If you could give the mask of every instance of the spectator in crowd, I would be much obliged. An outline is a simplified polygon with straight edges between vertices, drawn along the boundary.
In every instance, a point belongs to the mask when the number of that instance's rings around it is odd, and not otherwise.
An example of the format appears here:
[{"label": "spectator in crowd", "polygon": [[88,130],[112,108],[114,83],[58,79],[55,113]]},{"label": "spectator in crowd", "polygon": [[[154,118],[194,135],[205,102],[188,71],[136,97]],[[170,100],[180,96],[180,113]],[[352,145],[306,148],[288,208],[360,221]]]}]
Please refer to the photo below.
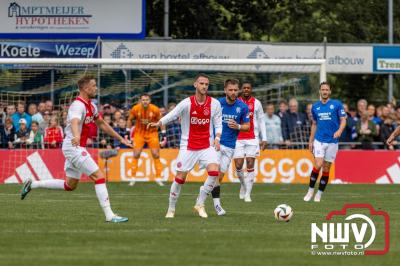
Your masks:
[{"label": "spectator in crowd", "polygon": [[161,116],[162,117],[166,115],[167,113],[167,109],[164,107],[159,107],[160,112]]},{"label": "spectator in crowd", "polygon": [[380,117],[383,121],[388,118],[392,118],[390,117],[391,113],[390,115],[390,110],[387,106],[383,106],[382,109],[381,117]]},{"label": "spectator in crowd", "polygon": [[369,119],[377,125],[378,125],[379,127],[382,122],[381,118],[376,115],[376,109],[375,105],[371,104],[369,104],[367,110],[369,117]]},{"label": "spectator in crowd", "polygon": [[107,103],[108,104],[104,104],[102,110],[103,111],[103,115],[110,115],[110,119],[111,118],[112,112],[111,105]]},{"label": "spectator in crowd", "polygon": [[389,109],[389,113],[392,114],[396,113],[395,112],[395,105],[392,103],[387,103],[386,105]]},{"label": "spectator in crowd", "polygon": [[[112,149],[113,147],[113,138],[112,138],[107,134],[104,133],[104,131],[100,131],[99,136],[99,148],[108,149]],[[104,121],[112,127],[113,127],[111,116],[110,114],[104,114],[103,117]]]},{"label": "spectator in crowd", "polygon": [[366,110],[367,112],[367,106],[368,104],[366,100],[364,99],[360,99],[359,101],[358,99],[357,106],[357,117],[360,119],[362,115]]},{"label": "spectator in crowd", "polygon": [[14,142],[14,146],[17,148],[19,148],[26,147],[27,141],[29,138],[30,131],[27,126],[27,121],[23,118],[22,117],[19,121],[19,126],[17,131],[16,132],[16,137]]},{"label": "spectator in crowd", "polygon": [[28,113],[32,118],[37,112],[37,105],[34,103],[30,103],[28,106]]},{"label": "spectator in crowd", "polygon": [[279,103],[279,112],[278,110],[277,114],[282,120],[284,116],[284,115],[287,111],[288,109],[288,105],[286,101],[285,100],[281,100]]},{"label": "spectator in crowd", "polygon": [[9,104],[8,106],[7,104],[6,112],[6,116],[8,117],[12,117],[13,114],[16,113],[16,108],[14,104]]},{"label": "spectator in crowd", "polygon": [[274,114],[275,112],[275,108],[273,104],[267,104],[265,108],[265,112],[264,119],[266,127],[267,143],[267,148],[270,149],[277,149],[279,148],[279,144],[282,144],[283,140],[282,133],[281,120],[278,116]]},{"label": "spectator in crowd", "polygon": [[312,105],[313,105],[312,103],[308,103],[306,106],[306,116],[307,120],[306,121],[308,126],[311,126],[311,123],[313,119],[312,114]]},{"label": "spectator in crowd", "polygon": [[376,109],[374,105],[373,104],[369,104],[367,108],[367,112],[369,117],[367,118],[374,123],[376,127],[376,131],[377,133],[374,140],[379,141],[379,134],[380,126],[382,122],[382,120],[380,118],[376,116]]},{"label": "spectator in crowd", "polygon": [[370,119],[369,121],[369,116],[367,111],[365,111],[365,112],[361,114],[361,118],[357,121],[356,127],[358,136],[357,141],[361,142],[361,144],[360,148],[363,149],[369,150],[374,149],[373,145],[372,144],[373,141],[375,136],[377,136],[376,126]]},{"label": "spectator in crowd", "polygon": [[[166,125],[166,139],[167,139],[165,147],[168,148],[178,148],[180,145],[181,132],[181,128],[179,119],[176,119],[176,120]],[[171,112],[176,106],[176,104],[177,103],[173,102],[168,104],[168,112]]]},{"label": "spectator in crowd", "polygon": [[60,122],[61,120],[60,124],[63,129],[65,129],[65,128],[67,124],[67,120],[68,112],[64,110],[61,113],[61,117]]},{"label": "spectator in crowd", "polygon": [[30,148],[37,149],[43,149],[44,147],[43,143],[44,145],[43,135],[40,133],[39,128],[39,123],[36,121],[32,121],[31,128],[31,129],[28,140],[26,142],[29,146]]},{"label": "spectator in crowd", "polygon": [[[346,126],[343,131],[342,134],[339,139],[339,142],[343,143],[350,142],[354,141],[357,136],[356,129],[356,122],[349,112],[349,108],[347,104],[345,103],[343,104],[344,112],[345,110],[347,116],[346,119]],[[354,146],[347,144],[340,145],[341,150],[342,149],[349,149],[353,147]]]},{"label": "spectator in crowd", "polygon": [[[289,111],[286,112],[283,117],[282,122],[282,127],[283,139],[286,141],[291,140],[291,134],[292,134],[299,132],[300,134],[306,124],[306,115],[303,113],[299,112],[299,108],[297,99],[292,98],[289,102]],[[295,139],[297,140],[296,136]]]},{"label": "spectator in crowd", "polygon": [[5,121],[5,123],[3,127],[0,127],[0,142],[1,148],[7,148],[12,149],[13,147],[13,143],[15,139],[15,135],[16,133],[15,129],[13,125],[12,119],[9,117],[7,117]]},{"label": "spectator in crowd", "polygon": [[51,100],[47,100],[46,102],[45,100],[45,111],[49,111],[47,112],[52,113],[53,111],[53,106],[54,108],[53,103]]},{"label": "spectator in crowd", "polygon": [[17,103],[17,112],[12,115],[13,124],[16,130],[17,131],[18,131],[20,123],[19,124],[21,118],[25,119],[26,123],[27,130],[28,129],[30,128],[31,120],[31,116],[25,112],[25,103],[21,101]]},{"label": "spectator in crowd", "polygon": [[[127,128],[127,123],[125,119],[121,117],[118,121],[117,125],[119,125],[113,129],[121,136],[127,140],[129,140],[129,131]],[[114,139],[114,145],[112,145],[116,148],[127,148],[129,147],[124,144],[120,143],[117,139]]]},{"label": "spectator in crowd", "polygon": [[5,124],[5,120],[7,115],[6,114],[6,107],[4,107],[4,106],[1,102],[0,105],[0,126],[3,126]]},{"label": "spectator in crowd", "polygon": [[32,116],[32,121],[37,121],[39,124],[40,125],[43,121],[44,118],[43,117],[45,110],[45,104],[44,102],[40,102],[38,106],[37,107],[37,112],[33,115]]},{"label": "spectator in crowd", "polygon": [[351,106],[349,107],[349,111],[348,111],[350,115],[353,119],[353,120],[357,122],[359,120],[357,116],[357,112],[356,108],[355,108]]},{"label": "spectator in crowd", "polygon": [[123,115],[121,111],[117,110],[117,112],[116,110],[112,116],[112,121],[113,125],[116,125],[117,126],[119,122],[120,119],[123,118]]},{"label": "spectator in crowd", "polygon": [[46,111],[45,111],[43,115],[43,119],[40,123],[39,121],[39,130],[44,136],[45,130],[48,126],[49,128],[50,123],[50,119],[52,115],[50,112]]},{"label": "spectator in crowd", "polygon": [[394,141],[391,145],[387,145],[386,141],[395,129],[395,127],[392,119],[388,117],[388,118],[385,119],[381,125],[380,132],[380,141],[383,142],[384,148],[385,149],[394,150],[394,145],[398,144],[397,143],[397,141]]},{"label": "spectator in crowd", "polygon": [[44,139],[45,147],[48,148],[60,148],[62,144],[64,135],[63,133],[63,129],[60,127],[58,119],[55,115],[50,118],[50,123],[48,127],[45,130]]}]

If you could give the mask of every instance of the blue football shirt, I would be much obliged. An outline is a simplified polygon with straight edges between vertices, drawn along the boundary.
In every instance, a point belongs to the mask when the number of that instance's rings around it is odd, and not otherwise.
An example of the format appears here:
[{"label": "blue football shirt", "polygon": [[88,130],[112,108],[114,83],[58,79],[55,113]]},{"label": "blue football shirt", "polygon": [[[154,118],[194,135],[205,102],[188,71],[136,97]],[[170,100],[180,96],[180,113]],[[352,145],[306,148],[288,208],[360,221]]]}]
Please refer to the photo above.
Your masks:
[{"label": "blue football shirt", "polygon": [[313,104],[312,109],[312,114],[313,118],[316,123],[317,127],[315,135],[315,139],[323,143],[338,143],[338,139],[333,138],[334,133],[339,129],[340,123],[340,117],[347,117],[342,104],[339,100],[330,99],[324,104],[320,101]]},{"label": "blue football shirt", "polygon": [[228,124],[228,120],[231,119],[235,120],[237,124],[246,123],[250,122],[249,114],[249,110],[246,104],[239,100],[237,100],[232,104],[228,104],[225,97],[217,99],[220,101],[222,112],[222,123],[223,127],[222,132],[220,143],[221,144],[227,147],[234,149],[236,144],[237,137],[239,133],[239,130],[229,128]]}]

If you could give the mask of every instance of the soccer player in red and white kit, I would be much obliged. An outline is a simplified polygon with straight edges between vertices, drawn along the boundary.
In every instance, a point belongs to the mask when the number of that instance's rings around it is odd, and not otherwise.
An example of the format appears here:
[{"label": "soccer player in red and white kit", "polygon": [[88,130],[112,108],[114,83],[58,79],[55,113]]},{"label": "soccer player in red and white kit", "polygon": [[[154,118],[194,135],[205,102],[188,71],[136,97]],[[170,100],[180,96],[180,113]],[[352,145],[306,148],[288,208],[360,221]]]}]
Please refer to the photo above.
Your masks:
[{"label": "soccer player in red and white kit", "polygon": [[[242,83],[242,90],[240,100],[244,102],[249,108],[250,122],[250,130],[247,132],[240,132],[236,143],[235,152],[233,157],[235,162],[236,170],[237,175],[241,183],[240,193],[239,197],[246,202],[251,202],[251,193],[254,181],[255,181],[255,175],[254,171],[255,159],[259,153],[260,147],[263,151],[267,142],[263,108],[260,101],[252,97],[252,85],[248,82]],[[245,177],[243,170],[243,166],[245,157],[246,158],[247,176]],[[261,133],[261,146],[259,139]]]},{"label": "soccer player in red and white kit", "polygon": [[25,180],[20,199],[24,199],[31,189],[41,188],[54,189],[69,191],[75,190],[78,184],[82,173],[85,173],[89,178],[95,182],[95,189],[97,197],[106,217],[107,222],[119,223],[128,221],[128,218],[119,216],[114,213],[111,208],[107,189],[104,176],[96,163],[85,148],[90,132],[90,128],[95,124],[109,135],[117,139],[122,143],[132,148],[130,143],[113,130],[99,115],[97,108],[90,99],[95,97],[97,91],[96,80],[90,76],[84,76],[78,81],[79,95],[73,102],[68,110],[67,121],[67,125],[65,129],[66,136],[63,142],[62,149],[65,159],[65,164],[66,180],[55,179],[38,181],[34,181],[29,179]]},{"label": "soccer player in red and white kit", "polygon": [[[202,186],[194,208],[203,219],[208,217],[204,207],[204,202],[213,189],[218,178],[219,170],[219,165],[217,152],[220,148],[220,137],[222,130],[222,121],[221,106],[219,101],[207,95],[209,84],[209,78],[204,74],[199,74],[195,79],[194,86],[196,89],[195,95],[187,98],[182,101],[170,112],[156,123],[149,123],[149,127],[153,126],[158,127],[163,126],[171,122],[180,117],[181,121],[181,128],[182,132],[179,152],[176,166],[177,174],[171,186],[169,200],[169,207],[165,218],[174,218],[176,205],[182,186],[185,182],[188,172],[193,169],[196,163],[206,166],[208,176],[203,186]],[[213,145],[212,144],[213,126],[215,131],[215,137]]]}]

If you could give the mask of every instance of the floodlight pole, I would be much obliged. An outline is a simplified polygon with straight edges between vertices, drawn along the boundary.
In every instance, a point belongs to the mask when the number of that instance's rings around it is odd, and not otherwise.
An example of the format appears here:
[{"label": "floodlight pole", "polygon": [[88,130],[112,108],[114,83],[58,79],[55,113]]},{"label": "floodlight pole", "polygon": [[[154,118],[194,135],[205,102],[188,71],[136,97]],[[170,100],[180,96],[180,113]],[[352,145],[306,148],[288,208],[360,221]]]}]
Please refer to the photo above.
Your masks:
[{"label": "floodlight pole", "polygon": [[[389,44],[393,44],[393,0],[388,0],[388,34]],[[388,102],[391,102],[393,98],[393,74],[389,74],[388,77]]]}]

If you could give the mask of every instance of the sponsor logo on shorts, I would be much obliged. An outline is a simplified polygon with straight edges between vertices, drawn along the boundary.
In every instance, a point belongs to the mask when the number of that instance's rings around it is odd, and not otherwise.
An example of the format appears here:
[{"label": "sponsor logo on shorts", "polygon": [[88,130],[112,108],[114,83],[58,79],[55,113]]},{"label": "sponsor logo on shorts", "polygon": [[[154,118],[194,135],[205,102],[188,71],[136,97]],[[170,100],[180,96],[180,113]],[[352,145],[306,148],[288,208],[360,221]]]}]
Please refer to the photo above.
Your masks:
[{"label": "sponsor logo on shorts", "polygon": [[178,168],[181,168],[182,167],[182,163],[180,162],[178,162],[177,165]]},{"label": "sponsor logo on shorts", "polygon": [[82,154],[81,152],[82,156],[87,156],[87,152],[83,151],[82,150]]},{"label": "sponsor logo on shorts", "polygon": [[198,125],[203,125],[208,124],[210,123],[210,119],[202,119],[195,117],[191,117],[191,124]]}]

